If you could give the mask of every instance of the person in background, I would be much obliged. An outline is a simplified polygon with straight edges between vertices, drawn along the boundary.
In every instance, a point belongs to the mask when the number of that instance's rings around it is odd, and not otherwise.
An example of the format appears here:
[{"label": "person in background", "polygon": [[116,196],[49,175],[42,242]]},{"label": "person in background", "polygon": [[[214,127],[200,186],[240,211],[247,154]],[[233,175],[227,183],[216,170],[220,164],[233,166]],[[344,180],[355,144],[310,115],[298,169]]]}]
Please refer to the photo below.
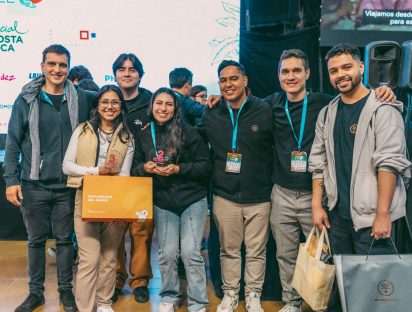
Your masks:
[{"label": "person in background", "polygon": [[84,66],[83,65],[79,65],[71,68],[68,75],[68,79],[75,85],[78,85],[79,82],[84,79],[89,79],[93,80],[93,77],[89,70]]},{"label": "person in background", "polygon": [[192,99],[204,105],[206,104],[207,100],[207,90],[205,86],[201,85],[196,85],[191,87],[190,94],[191,99]]},{"label": "person in background", "polygon": [[154,220],[159,247],[159,268],[162,276],[161,299],[158,312],[173,312],[175,307],[179,305],[181,298],[181,293],[178,272],[178,257],[182,258],[186,271],[188,299],[188,311],[192,312],[196,311],[205,312],[208,303],[206,287],[206,276],[203,258],[200,252],[202,237],[207,215],[206,186],[211,166],[206,145],[196,130],[182,121],[177,97],[171,89],[165,88],[159,88],[153,95],[149,109],[151,123],[136,135],[136,151],[133,163],[132,175],[147,176],[153,177]]},{"label": "person in background", "polygon": [[193,74],[189,69],[185,68],[174,68],[169,74],[169,83],[171,88],[175,93],[179,101],[179,105],[183,121],[190,125],[195,126],[202,117],[205,109],[205,106],[190,98],[190,94],[192,86]]},{"label": "person in background", "polygon": [[93,80],[88,78],[84,78],[78,82],[78,87],[83,89],[86,90],[97,92],[99,89],[99,87]]},{"label": "person in background", "polygon": [[[73,248],[71,239],[73,227],[74,193],[72,189],[66,187],[66,179],[61,165],[72,133],[79,123],[88,120],[91,105],[95,99],[95,94],[75,87],[67,78],[70,65],[70,52],[60,44],[54,44],[43,50],[41,64],[42,76],[34,79],[24,86],[13,106],[9,125],[3,166],[7,200],[20,208],[28,235],[28,255],[29,295],[21,305],[16,308],[15,312],[29,312],[44,304],[45,258],[45,247],[51,224],[56,243],[57,282],[60,300],[65,312],[73,312],[77,310],[72,290],[72,280]],[[19,174],[20,154],[22,170]]]},{"label": "person in background", "polygon": [[120,89],[114,85],[105,85],[97,93],[97,108],[90,121],[79,125],[72,135],[63,163],[63,172],[68,175],[67,186],[76,189],[74,221],[79,250],[79,261],[76,278],[76,303],[80,312],[92,312],[97,304],[97,312],[113,312],[111,298],[114,292],[116,273],[117,250],[125,227],[119,222],[90,222],[82,221],[82,180],[85,175],[112,175],[129,176],[133,157],[134,146],[132,136],[128,129],[126,119],[127,109]]}]

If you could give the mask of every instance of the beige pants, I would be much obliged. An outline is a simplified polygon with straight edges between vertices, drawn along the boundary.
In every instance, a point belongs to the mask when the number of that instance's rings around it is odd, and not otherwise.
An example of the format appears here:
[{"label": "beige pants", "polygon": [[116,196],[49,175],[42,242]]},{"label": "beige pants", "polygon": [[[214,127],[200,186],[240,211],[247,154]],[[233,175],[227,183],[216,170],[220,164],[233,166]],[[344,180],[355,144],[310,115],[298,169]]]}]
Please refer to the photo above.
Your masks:
[{"label": "beige pants", "polygon": [[222,278],[223,285],[222,286],[223,291],[233,290],[238,292],[240,287],[241,267],[241,247],[243,240],[246,247],[245,282],[245,295],[252,291],[260,293],[264,282],[266,257],[266,244],[268,239],[269,227],[269,218],[271,206],[270,202],[266,202],[258,204],[238,204],[215,195],[213,210],[215,220],[219,233],[219,238],[221,247],[220,251],[220,255]]},{"label": "beige pants", "polygon": [[83,222],[81,218],[82,206],[82,191],[78,190],[76,194],[75,204],[74,221],[79,250],[78,252],[79,262],[77,271],[75,292],[76,302],[79,312],[93,312],[95,305],[110,306],[115,284],[117,251],[120,242],[125,228],[113,222]]}]

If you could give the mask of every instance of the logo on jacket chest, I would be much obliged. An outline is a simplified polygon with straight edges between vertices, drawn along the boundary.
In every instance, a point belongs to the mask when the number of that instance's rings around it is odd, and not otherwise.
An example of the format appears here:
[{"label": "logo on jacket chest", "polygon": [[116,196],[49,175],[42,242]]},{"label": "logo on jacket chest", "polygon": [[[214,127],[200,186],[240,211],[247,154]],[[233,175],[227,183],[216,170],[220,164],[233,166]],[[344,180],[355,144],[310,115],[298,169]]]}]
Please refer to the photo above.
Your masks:
[{"label": "logo on jacket chest", "polygon": [[351,125],[349,130],[351,134],[356,134],[357,130],[357,124],[352,124],[354,125]]},{"label": "logo on jacket chest", "polygon": [[259,129],[258,125],[252,125],[251,127],[251,131],[255,133],[257,133]]},{"label": "logo on jacket chest", "polygon": [[143,122],[137,118],[134,122],[135,125],[141,127],[143,126]]}]

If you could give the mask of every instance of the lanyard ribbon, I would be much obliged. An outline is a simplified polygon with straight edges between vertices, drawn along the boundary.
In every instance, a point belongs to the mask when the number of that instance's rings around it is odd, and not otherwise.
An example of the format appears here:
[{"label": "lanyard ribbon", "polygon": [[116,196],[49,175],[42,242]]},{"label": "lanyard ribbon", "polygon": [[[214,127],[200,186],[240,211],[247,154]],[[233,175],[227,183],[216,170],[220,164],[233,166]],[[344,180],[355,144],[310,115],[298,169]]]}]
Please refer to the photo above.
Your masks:
[{"label": "lanyard ribbon", "polygon": [[307,104],[308,98],[307,100],[307,95],[305,95],[303,103],[303,107],[301,121],[299,139],[298,139],[294,129],[293,126],[290,114],[288,104],[289,106],[288,99],[286,99],[285,107],[284,109],[293,133],[296,141],[298,145],[298,150],[301,151],[302,144],[306,119],[307,109]]},{"label": "lanyard ribbon", "polygon": [[241,105],[239,109],[238,113],[236,117],[236,122],[234,119],[234,114],[232,109],[229,103],[227,102],[226,101],[226,105],[229,111],[233,129],[232,136],[232,151],[235,152],[236,150],[237,143],[238,125],[239,116],[242,110],[245,103],[247,102],[248,98],[246,98]]},{"label": "lanyard ribbon", "polygon": [[153,121],[152,120],[150,124],[151,130],[151,132],[152,140],[155,152],[156,157],[158,157],[158,154],[156,144],[156,138],[155,129],[155,125]]}]

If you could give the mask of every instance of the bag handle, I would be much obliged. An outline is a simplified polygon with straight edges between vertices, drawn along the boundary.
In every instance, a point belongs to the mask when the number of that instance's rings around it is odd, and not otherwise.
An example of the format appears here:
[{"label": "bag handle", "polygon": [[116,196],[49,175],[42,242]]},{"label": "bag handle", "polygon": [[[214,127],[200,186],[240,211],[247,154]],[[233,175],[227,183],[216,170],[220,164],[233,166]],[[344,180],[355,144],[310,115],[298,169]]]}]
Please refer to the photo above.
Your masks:
[{"label": "bag handle", "polygon": [[320,259],[323,248],[323,245],[325,241],[328,247],[328,253],[331,254],[331,249],[328,234],[325,226],[323,226],[322,231],[319,238],[316,251],[315,258],[316,259]]},{"label": "bag handle", "polygon": [[308,236],[304,246],[305,250],[307,251],[311,241],[315,232],[315,228],[317,227],[313,226]]},{"label": "bag handle", "polygon": [[[390,237],[386,238],[387,240],[389,238],[390,240],[392,244],[393,248],[397,255],[398,255],[399,259],[401,259],[401,257],[398,251],[394,242],[393,241],[391,236],[388,236]],[[368,251],[366,258],[367,261],[368,259],[368,258],[372,249],[373,245],[375,241],[375,238],[373,238],[372,242]]]}]

